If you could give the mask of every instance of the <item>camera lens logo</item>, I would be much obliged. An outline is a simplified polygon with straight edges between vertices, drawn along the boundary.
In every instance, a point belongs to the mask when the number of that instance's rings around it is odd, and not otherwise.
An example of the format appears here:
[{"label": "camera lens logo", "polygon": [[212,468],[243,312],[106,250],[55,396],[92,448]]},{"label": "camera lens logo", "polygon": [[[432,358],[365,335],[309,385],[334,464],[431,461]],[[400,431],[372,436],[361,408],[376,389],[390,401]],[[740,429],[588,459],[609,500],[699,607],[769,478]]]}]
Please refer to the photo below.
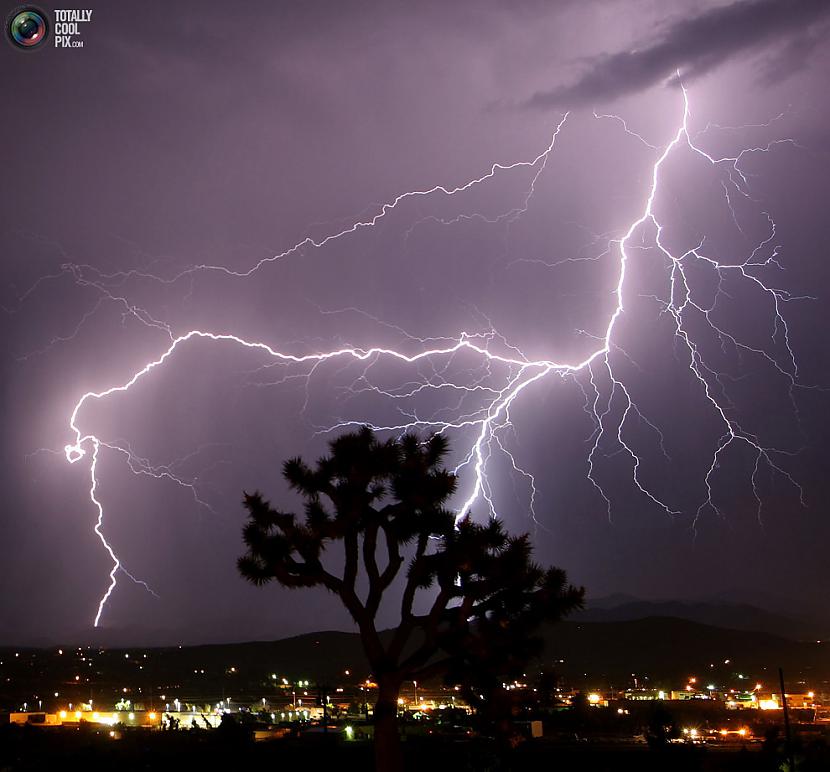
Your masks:
[{"label": "camera lens logo", "polygon": [[41,46],[48,37],[49,27],[46,14],[35,8],[27,7],[13,13],[8,20],[7,30],[9,38],[14,45],[25,50],[33,50]]}]

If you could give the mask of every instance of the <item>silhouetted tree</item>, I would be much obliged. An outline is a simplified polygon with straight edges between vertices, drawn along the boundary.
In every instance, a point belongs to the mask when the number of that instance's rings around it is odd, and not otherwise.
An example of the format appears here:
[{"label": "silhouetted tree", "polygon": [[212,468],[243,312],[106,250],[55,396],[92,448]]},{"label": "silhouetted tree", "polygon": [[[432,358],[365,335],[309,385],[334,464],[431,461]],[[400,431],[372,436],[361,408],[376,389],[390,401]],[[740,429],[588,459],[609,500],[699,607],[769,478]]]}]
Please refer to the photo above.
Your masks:
[{"label": "silhouetted tree", "polygon": [[657,749],[665,747],[671,739],[677,739],[680,735],[680,731],[672,714],[666,707],[664,702],[658,700],[651,710],[646,738],[650,748]]},{"label": "silhouetted tree", "polygon": [[[243,576],[258,586],[274,579],[288,588],[321,586],[338,595],[358,626],[364,649],[379,688],[374,712],[376,761],[378,770],[400,770],[402,759],[397,722],[397,700],[404,681],[422,681],[449,673],[462,680],[465,673],[496,675],[499,669],[533,653],[539,646],[532,633],[543,620],[557,620],[582,604],[583,591],[567,585],[565,572],[557,568],[543,569],[532,561],[528,535],[510,537],[495,518],[480,526],[467,517],[459,520],[444,506],[457,487],[456,477],[440,465],[449,448],[444,437],[436,434],[424,441],[412,434],[382,442],[368,428],[333,439],[329,453],[312,468],[296,457],[284,463],[283,476],[305,500],[304,518],[277,511],[258,493],[243,496],[249,518],[243,532],[248,551],[237,563]],[[400,625],[383,639],[376,628],[376,617],[384,595],[408,560],[400,604]],[[323,553],[337,545],[342,551],[342,572],[334,573],[323,563]],[[416,594],[430,590],[425,613],[416,613]]]}]

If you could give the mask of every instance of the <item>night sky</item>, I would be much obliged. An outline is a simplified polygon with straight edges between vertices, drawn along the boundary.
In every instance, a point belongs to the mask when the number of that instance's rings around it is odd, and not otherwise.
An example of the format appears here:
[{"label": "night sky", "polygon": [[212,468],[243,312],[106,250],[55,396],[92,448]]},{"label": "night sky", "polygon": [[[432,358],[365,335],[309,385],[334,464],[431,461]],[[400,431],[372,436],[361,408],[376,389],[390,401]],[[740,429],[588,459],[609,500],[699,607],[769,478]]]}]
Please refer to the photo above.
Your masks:
[{"label": "night sky", "polygon": [[[824,612],[828,579],[830,378],[828,266],[830,5],[822,0],[511,2],[170,2],[94,3],[82,49],[23,51],[0,45],[3,91],[0,478],[0,642],[49,643],[88,635],[113,563],[93,530],[98,513],[90,495],[92,448],[98,442],[95,495],[103,507],[103,532],[131,574],[153,588],[153,595],[120,571],[100,626],[157,642],[239,640],[352,627],[334,596],[246,585],[236,572],[244,520],[242,490],[262,489],[280,507],[296,506],[279,473],[286,456],[318,457],[342,426],[447,428],[454,466],[463,462],[483,430],[484,488],[472,504],[472,517],[500,516],[512,531],[531,531],[539,561],[561,565],[592,597],[622,592],[645,598],[721,598]],[[293,363],[231,341],[191,337],[127,390],[84,402],[76,417],[85,456],[70,465],[62,449],[77,442],[69,420],[82,395],[122,385],[193,330],[258,342],[294,357],[377,347],[388,352]],[[581,363],[602,349],[613,318],[609,353],[576,372],[520,362]],[[476,488],[476,456],[460,469],[459,508]],[[656,162],[662,157],[651,209],[645,217]],[[463,341],[479,348],[426,355]],[[520,384],[508,410],[489,412]],[[624,256],[623,311],[616,291]]]}]

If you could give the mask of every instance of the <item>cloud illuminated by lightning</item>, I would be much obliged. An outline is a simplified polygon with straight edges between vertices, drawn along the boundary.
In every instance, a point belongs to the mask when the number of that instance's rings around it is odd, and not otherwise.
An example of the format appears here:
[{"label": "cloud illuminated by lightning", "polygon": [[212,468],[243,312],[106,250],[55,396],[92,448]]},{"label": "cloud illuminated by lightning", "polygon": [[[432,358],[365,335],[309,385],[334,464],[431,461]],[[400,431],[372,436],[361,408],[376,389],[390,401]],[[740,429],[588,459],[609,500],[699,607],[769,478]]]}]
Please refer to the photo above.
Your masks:
[{"label": "cloud illuminated by lightning", "polygon": [[[674,334],[692,378],[723,428],[702,484],[702,497],[694,521],[708,508],[718,512],[712,489],[721,460],[730,447],[744,444],[755,457],[750,479],[760,518],[762,501],[756,482],[762,466],[788,480],[803,500],[803,491],[781,462],[782,451],[768,446],[737,422],[717,371],[707,364],[691,320],[704,320],[718,340],[762,359],[788,381],[795,411],[794,389],[802,387],[782,306],[797,298],[759,279],[757,269],[776,263],[775,223],[767,213],[770,232],[743,261],[727,262],[707,254],[704,243],[677,255],[664,244],[663,226],[654,211],[665,162],[676,149],[684,145],[722,174],[722,190],[736,226],[741,228],[730,196],[749,197],[749,181],[740,164],[750,154],[765,153],[793,140],[785,139],[746,149],[732,157],[715,157],[699,147],[689,130],[689,96],[683,87],[683,112],[676,130],[663,146],[654,145],[632,130],[621,117],[593,113],[597,120],[613,120],[655,154],[648,191],[638,215],[619,238],[608,238],[600,257],[618,253],[615,303],[601,334],[589,336],[596,344],[587,356],[575,361],[529,358],[495,331],[456,332],[445,337],[424,339],[405,334],[414,351],[381,346],[365,347],[345,346],[302,354],[286,353],[265,342],[247,339],[228,332],[194,329],[177,335],[168,325],[130,302],[118,289],[136,277],[170,284],[201,271],[214,271],[245,279],[272,263],[311,248],[318,249],[374,225],[408,199],[433,196],[453,197],[514,170],[529,169],[534,173],[520,204],[494,219],[474,214],[436,221],[446,225],[472,218],[512,223],[526,212],[537,182],[568,120],[567,113],[556,127],[548,146],[532,160],[492,165],[489,172],[457,187],[442,186],[407,192],[380,206],[374,215],[317,240],[308,237],[280,253],[261,260],[241,272],[219,265],[195,265],[166,278],[137,270],[105,274],[91,266],[65,265],[61,272],[70,272],[77,283],[100,292],[99,302],[115,302],[143,324],[161,330],[170,341],[159,355],[139,367],[123,382],[83,394],[75,404],[68,422],[73,440],[64,449],[66,459],[73,464],[90,455],[90,499],[97,513],[95,532],[112,561],[109,584],[99,602],[93,624],[98,626],[121,572],[143,585],[126,570],[103,532],[104,508],[98,493],[98,459],[104,449],[124,455],[132,472],[165,479],[190,489],[196,502],[209,506],[199,495],[195,481],[177,474],[173,465],[156,465],[134,453],[126,441],[105,440],[83,426],[88,406],[132,387],[175,358],[178,351],[197,341],[253,350],[276,366],[296,368],[277,382],[296,377],[307,382],[327,362],[361,362],[362,370],[350,388],[351,393],[369,392],[392,404],[408,403],[424,392],[458,398],[442,412],[420,416],[415,410],[398,407],[399,421],[372,422],[365,416],[346,419],[319,429],[325,433],[356,425],[369,425],[378,431],[398,433],[413,429],[453,433],[464,452],[455,472],[469,472],[468,487],[456,512],[461,519],[482,500],[493,517],[498,513],[488,468],[495,454],[507,459],[516,477],[527,484],[529,505],[534,521],[538,490],[534,476],[523,468],[505,438],[512,429],[510,410],[536,383],[554,376],[575,384],[584,397],[584,410],[594,425],[586,458],[586,476],[612,516],[612,500],[595,473],[603,442],[611,441],[630,458],[632,484],[641,495],[672,517],[680,512],[645,483],[641,474],[643,461],[627,430],[634,419],[649,428],[665,456],[663,432],[639,409],[617,364],[618,357],[632,361],[618,341],[618,325],[634,295],[628,274],[641,240],[650,235],[665,262],[669,283],[665,297],[651,296],[672,322]],[[770,349],[743,343],[716,320],[714,312],[723,280],[734,277],[761,293],[771,304],[773,323]],[[705,303],[692,292],[688,271],[704,267],[718,276],[716,300]],[[372,369],[394,362],[412,372],[411,379],[395,388],[374,385]],[[460,356],[470,356],[481,364],[461,377],[449,369]],[[787,354],[782,362],[771,345],[780,340]],[[94,310],[82,318],[72,336],[92,316]],[[560,262],[599,258],[574,256]],[[470,408],[465,401],[472,397],[481,400]]]}]

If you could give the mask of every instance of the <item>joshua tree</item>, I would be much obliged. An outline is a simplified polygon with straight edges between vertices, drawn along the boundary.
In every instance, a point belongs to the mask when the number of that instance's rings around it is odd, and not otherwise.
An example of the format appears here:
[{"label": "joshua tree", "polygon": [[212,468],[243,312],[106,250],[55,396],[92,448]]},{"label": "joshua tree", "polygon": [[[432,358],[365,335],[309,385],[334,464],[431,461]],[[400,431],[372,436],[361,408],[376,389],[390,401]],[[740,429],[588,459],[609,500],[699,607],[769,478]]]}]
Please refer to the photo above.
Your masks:
[{"label": "joshua tree", "polygon": [[[305,500],[304,518],[274,510],[259,493],[243,495],[249,518],[243,533],[248,552],[237,561],[241,575],[258,585],[274,580],[289,588],[321,586],[338,595],[358,626],[367,658],[379,688],[374,712],[376,761],[378,770],[397,770],[403,766],[397,723],[397,703],[402,683],[445,676],[460,678],[463,672],[494,674],[525,660],[539,644],[531,635],[543,620],[555,621],[581,605],[583,591],[567,585],[565,572],[557,568],[542,569],[532,561],[529,536],[510,537],[495,518],[480,526],[467,517],[458,521],[444,506],[456,488],[456,477],[440,465],[449,448],[444,437],[436,434],[423,441],[412,434],[382,442],[368,428],[333,439],[328,456],[321,458],[313,469],[296,457],[284,463],[283,476]],[[381,636],[375,621],[382,599],[407,562],[401,594],[399,626]],[[337,550],[343,570],[335,573],[322,559]]]}]

